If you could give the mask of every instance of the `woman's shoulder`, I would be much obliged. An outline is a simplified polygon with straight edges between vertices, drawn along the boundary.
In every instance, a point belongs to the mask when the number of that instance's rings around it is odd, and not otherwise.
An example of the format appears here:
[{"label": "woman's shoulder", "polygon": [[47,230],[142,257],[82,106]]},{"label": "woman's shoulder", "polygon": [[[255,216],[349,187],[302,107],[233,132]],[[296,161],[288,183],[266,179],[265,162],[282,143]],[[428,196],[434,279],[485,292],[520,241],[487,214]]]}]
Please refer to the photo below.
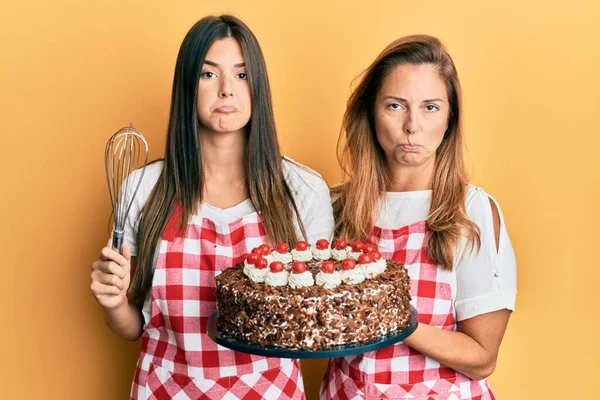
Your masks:
[{"label": "woman's shoulder", "polygon": [[500,207],[496,199],[482,188],[473,184],[469,184],[466,197],[466,212],[471,219],[478,224],[482,223],[486,220],[491,218],[495,224],[501,223],[503,219],[502,212],[500,211]]},{"label": "woman's shoulder", "polygon": [[159,178],[162,172],[164,161],[161,159],[149,163],[146,167],[138,169],[132,172],[131,177],[135,177],[135,179],[142,179],[140,187],[148,188],[152,189],[155,185]]},{"label": "woman's shoulder", "polygon": [[326,191],[329,193],[329,188],[320,173],[296,161],[289,157],[284,156],[282,162],[284,174],[287,182],[291,189],[297,192],[310,190],[319,193]]},{"label": "woman's shoulder", "polygon": [[146,167],[133,171],[127,179],[137,183],[138,180],[141,179],[138,190],[135,196],[135,201],[141,205],[145,204],[146,201],[157,182],[162,172],[164,161],[161,159],[149,163]]},{"label": "woman's shoulder", "polygon": [[467,210],[475,208],[476,209],[482,207],[490,208],[490,201],[496,203],[496,201],[492,195],[491,195],[481,187],[473,184],[469,184],[467,189],[466,200],[466,206]]}]

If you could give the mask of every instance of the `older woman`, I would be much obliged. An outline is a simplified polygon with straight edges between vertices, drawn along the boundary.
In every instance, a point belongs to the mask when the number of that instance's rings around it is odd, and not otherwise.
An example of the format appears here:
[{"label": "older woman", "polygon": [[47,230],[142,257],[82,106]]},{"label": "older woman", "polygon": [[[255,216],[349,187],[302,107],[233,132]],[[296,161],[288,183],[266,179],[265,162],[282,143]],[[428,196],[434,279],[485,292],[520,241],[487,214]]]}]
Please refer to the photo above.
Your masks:
[{"label": "older woman", "polygon": [[415,332],[402,343],[376,351],[355,356],[330,360],[321,390],[323,399],[368,398],[455,399],[493,399],[493,394],[485,379],[494,369],[500,345],[515,303],[516,289],[516,266],[514,254],[498,204],[482,189],[469,184],[463,160],[463,139],[459,80],[453,61],[438,39],[428,36],[408,36],[391,43],[368,69],[349,100],[340,142],[340,159],[348,178],[333,191],[337,236],[358,240],[369,240],[377,244],[382,255],[405,264],[411,278],[412,303],[419,313],[419,324]]}]

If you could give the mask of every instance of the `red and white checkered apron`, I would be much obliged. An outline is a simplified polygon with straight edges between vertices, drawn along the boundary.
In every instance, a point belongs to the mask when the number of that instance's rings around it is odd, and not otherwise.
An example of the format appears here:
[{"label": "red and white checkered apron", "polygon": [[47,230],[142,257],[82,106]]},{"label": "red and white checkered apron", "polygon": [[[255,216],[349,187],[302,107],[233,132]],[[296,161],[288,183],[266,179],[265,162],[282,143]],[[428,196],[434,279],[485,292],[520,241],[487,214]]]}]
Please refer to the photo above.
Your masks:
[{"label": "red and white checkered apron", "polygon": [[215,277],[225,269],[243,261],[246,254],[253,248],[266,242],[265,232],[258,213],[251,214],[231,223],[216,223],[206,218],[194,216],[184,236],[177,231],[176,224],[182,209],[177,208],[169,220],[161,241],[153,279],[151,320],[143,333],[141,352],[132,386],[131,399],[139,400],[152,399],[304,399],[303,381],[298,360],[271,358],[250,355],[230,350],[215,343],[208,337],[206,327],[207,319],[216,311]]},{"label": "red and white checkered apron", "polygon": [[[486,381],[474,381],[462,374],[431,359],[402,343],[375,351],[343,358],[331,359],[321,389],[321,399],[430,399],[434,400],[449,399],[494,399],[494,395]],[[456,280],[452,272],[443,271],[428,258],[426,250],[427,224],[425,220],[394,230],[375,227],[371,235],[372,242],[378,246],[382,256],[403,263],[408,270],[411,280],[411,304],[416,307],[419,314],[419,322],[447,330],[457,330],[451,282]]]}]

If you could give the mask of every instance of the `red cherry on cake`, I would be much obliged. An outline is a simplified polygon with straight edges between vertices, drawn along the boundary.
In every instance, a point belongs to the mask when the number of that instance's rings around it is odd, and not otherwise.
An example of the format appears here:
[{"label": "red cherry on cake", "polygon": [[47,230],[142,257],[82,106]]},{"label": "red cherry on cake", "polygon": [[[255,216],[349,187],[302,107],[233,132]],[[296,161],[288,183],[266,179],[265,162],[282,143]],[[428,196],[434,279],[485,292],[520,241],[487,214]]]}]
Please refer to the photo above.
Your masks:
[{"label": "red cherry on cake", "polygon": [[275,273],[282,272],[283,270],[283,263],[279,261],[274,261],[270,264],[270,268],[271,272]]},{"label": "red cherry on cake", "polygon": [[262,257],[258,257],[258,258],[255,263],[255,267],[258,269],[265,269],[268,265],[268,260]]},{"label": "red cherry on cake", "polygon": [[369,254],[361,254],[359,257],[359,263],[363,265],[370,264],[372,261],[372,256]]},{"label": "red cherry on cake", "polygon": [[317,249],[322,250],[327,250],[325,249],[329,248],[329,242],[325,239],[321,239],[317,241],[316,244]]},{"label": "red cherry on cake", "polygon": [[264,244],[258,247],[263,251],[263,255],[268,255],[271,251],[270,245]]},{"label": "red cherry on cake", "polygon": [[342,250],[346,249],[347,245],[347,241],[343,239],[337,239],[335,242],[335,248],[338,250]]},{"label": "red cherry on cake", "polygon": [[248,264],[255,264],[259,256],[258,254],[254,253],[249,253],[246,260]]},{"label": "red cherry on cake", "polygon": [[251,252],[258,255],[259,256],[265,255],[260,247],[253,248]]},{"label": "red cherry on cake", "polygon": [[300,261],[298,261],[293,263],[293,271],[296,273],[302,273],[306,271],[306,267],[307,268],[305,263]]},{"label": "red cherry on cake", "polygon": [[350,258],[348,258],[343,260],[341,265],[343,270],[351,270],[355,268],[356,266],[356,261]]},{"label": "red cherry on cake", "polygon": [[376,250],[376,248],[373,244],[369,243],[366,244],[365,243],[362,249],[362,252],[366,254],[371,253]]},{"label": "red cherry on cake", "polygon": [[278,253],[284,254],[288,252],[289,250],[289,246],[285,243],[278,243],[276,247]]},{"label": "red cherry on cake", "polygon": [[321,266],[321,270],[325,273],[332,274],[335,270],[335,263],[332,261],[324,261]]},{"label": "red cherry on cake", "polygon": [[359,241],[354,241],[351,245],[353,253],[354,252],[361,252],[363,247],[363,243]]},{"label": "red cherry on cake", "polygon": [[300,251],[304,251],[308,249],[308,243],[304,241],[298,241],[296,245],[296,250]]},{"label": "red cherry on cake", "polygon": [[374,261],[380,260],[382,258],[381,254],[377,251],[374,251],[370,253],[370,255]]}]

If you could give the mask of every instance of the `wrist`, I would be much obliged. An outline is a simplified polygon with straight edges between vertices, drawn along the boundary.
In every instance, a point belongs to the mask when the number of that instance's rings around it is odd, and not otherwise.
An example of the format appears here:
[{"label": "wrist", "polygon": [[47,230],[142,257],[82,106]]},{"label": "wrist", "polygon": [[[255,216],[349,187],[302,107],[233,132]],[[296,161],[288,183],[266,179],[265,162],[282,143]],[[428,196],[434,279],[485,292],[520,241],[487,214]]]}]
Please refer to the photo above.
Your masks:
[{"label": "wrist", "polygon": [[427,338],[427,332],[429,332],[428,328],[430,328],[430,326],[426,324],[422,323],[418,323],[416,328],[414,332],[408,337],[403,340],[403,343],[415,349],[416,350],[421,351],[422,344],[428,342],[424,338],[424,334]]},{"label": "wrist", "polygon": [[129,308],[129,302],[127,296],[124,296],[121,300],[120,302],[115,305],[109,307],[105,306],[102,307],[104,312],[108,315],[111,314],[118,314]]}]

